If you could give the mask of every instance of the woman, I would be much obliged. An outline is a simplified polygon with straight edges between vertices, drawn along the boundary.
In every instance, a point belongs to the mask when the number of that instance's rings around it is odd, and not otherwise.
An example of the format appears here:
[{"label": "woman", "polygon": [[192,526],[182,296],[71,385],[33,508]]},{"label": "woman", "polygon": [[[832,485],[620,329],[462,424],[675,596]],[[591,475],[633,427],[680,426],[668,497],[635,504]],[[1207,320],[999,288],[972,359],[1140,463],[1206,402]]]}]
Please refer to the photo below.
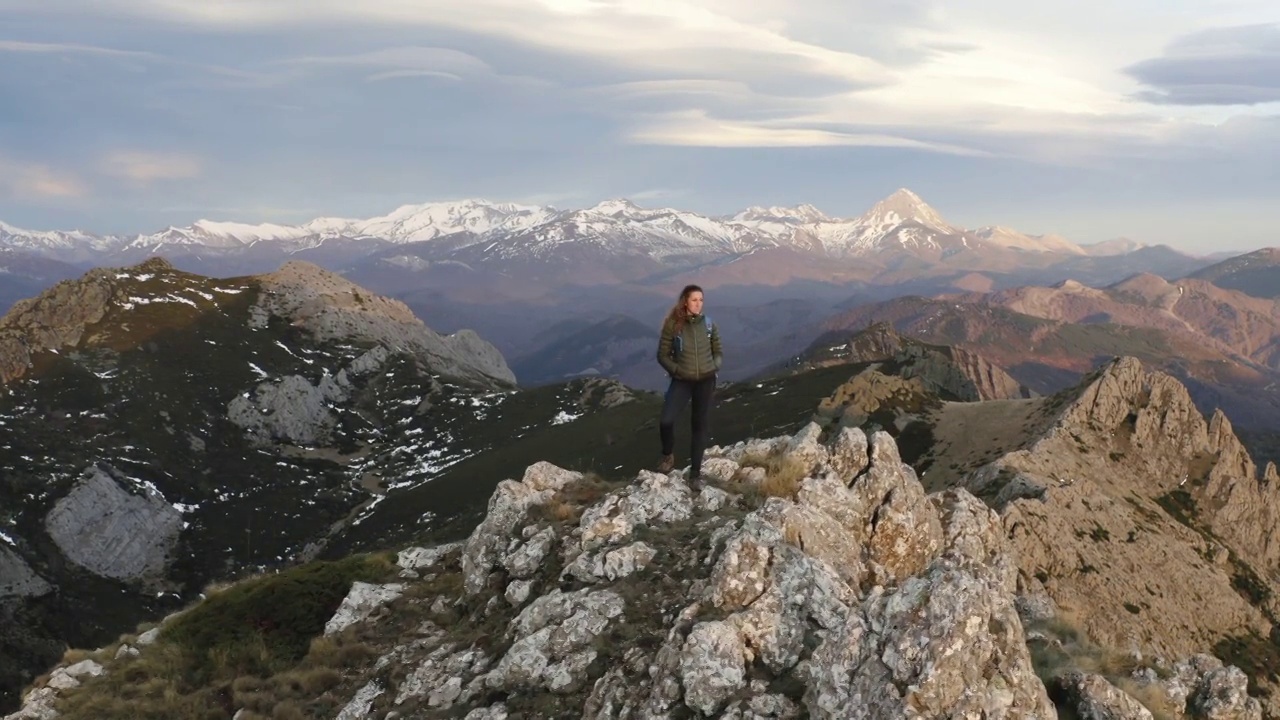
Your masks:
[{"label": "woman", "polygon": [[708,418],[718,371],[722,362],[721,342],[718,330],[703,313],[704,293],[698,285],[687,285],[663,322],[657,355],[658,361],[671,377],[660,419],[660,435],[662,455],[657,471],[668,474],[674,467],[674,425],[679,415],[692,400],[690,485],[701,488],[701,466],[708,435]]}]

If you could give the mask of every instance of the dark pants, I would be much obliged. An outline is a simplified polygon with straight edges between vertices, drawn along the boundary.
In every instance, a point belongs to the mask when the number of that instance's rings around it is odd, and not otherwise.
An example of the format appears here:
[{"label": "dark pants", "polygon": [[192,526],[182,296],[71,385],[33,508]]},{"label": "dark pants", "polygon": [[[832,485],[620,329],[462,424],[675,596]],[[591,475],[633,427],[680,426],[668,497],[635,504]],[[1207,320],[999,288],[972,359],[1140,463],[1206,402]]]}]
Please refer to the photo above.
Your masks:
[{"label": "dark pants", "polygon": [[660,436],[663,455],[674,455],[674,426],[677,418],[692,399],[691,437],[691,460],[690,477],[699,477],[703,456],[707,442],[709,427],[709,414],[717,377],[713,376],[696,381],[672,379],[666,394],[660,420]]}]

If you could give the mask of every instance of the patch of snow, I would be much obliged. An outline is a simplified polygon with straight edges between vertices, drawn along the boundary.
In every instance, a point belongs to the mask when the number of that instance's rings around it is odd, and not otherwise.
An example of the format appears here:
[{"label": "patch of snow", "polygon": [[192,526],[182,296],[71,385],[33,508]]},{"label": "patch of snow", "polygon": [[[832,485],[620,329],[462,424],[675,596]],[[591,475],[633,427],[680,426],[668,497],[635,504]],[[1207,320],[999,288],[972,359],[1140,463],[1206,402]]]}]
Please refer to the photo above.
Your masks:
[{"label": "patch of snow", "polygon": [[574,421],[582,416],[581,412],[577,414],[572,414],[562,410],[553,418],[552,423],[555,425],[563,424]]}]

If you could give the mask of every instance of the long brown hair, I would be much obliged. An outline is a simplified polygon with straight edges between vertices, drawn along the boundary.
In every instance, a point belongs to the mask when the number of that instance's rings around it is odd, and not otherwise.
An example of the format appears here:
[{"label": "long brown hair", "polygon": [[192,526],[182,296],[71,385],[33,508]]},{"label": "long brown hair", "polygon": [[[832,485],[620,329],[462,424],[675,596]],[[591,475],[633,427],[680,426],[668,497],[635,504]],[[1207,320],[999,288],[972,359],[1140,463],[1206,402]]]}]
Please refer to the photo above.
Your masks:
[{"label": "long brown hair", "polygon": [[684,325],[688,319],[688,313],[686,303],[689,296],[694,292],[703,292],[702,288],[697,285],[691,284],[684,287],[681,292],[675,305],[671,308],[666,317],[666,321],[670,321],[674,323],[674,331],[677,336],[682,332]]}]

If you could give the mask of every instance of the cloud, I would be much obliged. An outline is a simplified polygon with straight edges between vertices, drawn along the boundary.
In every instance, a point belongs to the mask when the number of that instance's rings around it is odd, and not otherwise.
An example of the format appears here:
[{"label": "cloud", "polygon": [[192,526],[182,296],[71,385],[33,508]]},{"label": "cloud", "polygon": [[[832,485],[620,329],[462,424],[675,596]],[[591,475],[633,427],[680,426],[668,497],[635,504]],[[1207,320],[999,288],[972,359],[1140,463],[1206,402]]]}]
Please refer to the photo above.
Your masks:
[{"label": "cloud", "polygon": [[884,66],[859,52],[836,50],[818,44],[796,40],[766,25],[737,18],[729,6],[723,9],[690,0],[473,0],[464,4],[451,0],[368,0],[359,4],[341,0],[284,0],[268,3],[233,0],[206,0],[196,4],[183,0],[106,0],[101,5],[122,12],[185,23],[199,23],[219,28],[356,26],[428,27],[501,39],[552,53],[592,58],[620,67],[661,72],[686,77],[693,75],[727,77],[751,69],[766,77],[779,73],[800,72],[860,86],[889,80]]},{"label": "cloud", "polygon": [[0,154],[0,196],[19,201],[35,201],[84,196],[88,190],[79,177],[72,173],[54,169],[47,164],[9,159]]},{"label": "cloud", "polygon": [[1053,138],[1094,139],[1094,157],[1114,155],[1109,146],[1150,136],[1160,117],[1140,114],[1140,104],[1099,80],[1112,78],[1073,46],[971,14],[946,13],[932,0],[788,3],[773,0],[750,5],[723,0],[449,0],[366,0],[279,0],[270,4],[243,0],[100,0],[101,5],[165,22],[202,25],[225,33],[244,29],[289,34],[342,28],[357,36],[407,37],[414,32],[432,41],[421,45],[389,45],[323,56],[308,55],[272,65],[313,69],[356,69],[365,82],[418,78],[453,81],[537,76],[544,108],[556,105],[612,121],[622,141],[683,147],[783,147],[854,146],[899,147],[957,155],[1021,154],[1042,161],[1060,156]]},{"label": "cloud", "polygon": [[747,122],[713,118],[697,110],[671,113],[646,119],[645,123],[628,135],[628,140],[641,144],[673,145],[732,148],[775,147],[854,146],[895,147],[971,156],[988,155],[986,151],[940,142],[927,142],[887,133],[829,130],[782,122]]},{"label": "cloud", "polygon": [[342,68],[346,67],[365,68],[376,72],[367,76],[368,81],[410,77],[434,77],[458,80],[468,77],[494,75],[493,70],[487,63],[472,55],[450,48],[408,46],[381,49],[358,54],[298,57],[283,62],[294,66]]},{"label": "cloud", "polygon": [[188,155],[173,153],[162,153],[132,150],[116,150],[108,153],[101,158],[99,168],[103,174],[128,180],[132,182],[145,185],[159,180],[177,180],[197,177],[201,171],[201,164],[198,159]]},{"label": "cloud", "polygon": [[0,52],[17,53],[62,54],[85,54],[144,59],[157,59],[153,53],[133,51],[77,44],[57,43],[30,42],[11,40],[0,40]]},{"label": "cloud", "polygon": [[1175,105],[1253,105],[1280,101],[1280,24],[1264,24],[1211,29],[1184,36],[1170,44],[1163,55],[1132,64],[1124,71],[1149,88],[1136,96],[1147,102]]}]

